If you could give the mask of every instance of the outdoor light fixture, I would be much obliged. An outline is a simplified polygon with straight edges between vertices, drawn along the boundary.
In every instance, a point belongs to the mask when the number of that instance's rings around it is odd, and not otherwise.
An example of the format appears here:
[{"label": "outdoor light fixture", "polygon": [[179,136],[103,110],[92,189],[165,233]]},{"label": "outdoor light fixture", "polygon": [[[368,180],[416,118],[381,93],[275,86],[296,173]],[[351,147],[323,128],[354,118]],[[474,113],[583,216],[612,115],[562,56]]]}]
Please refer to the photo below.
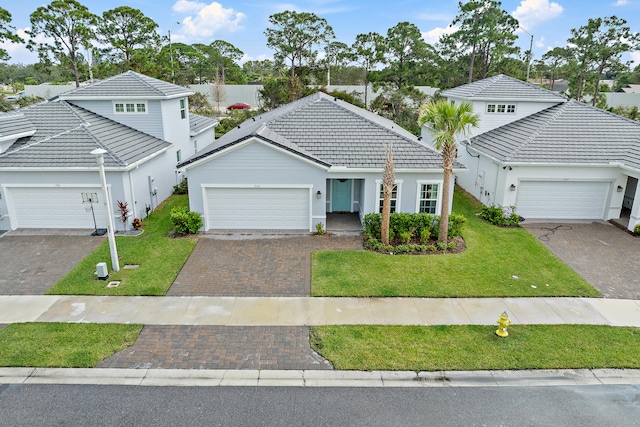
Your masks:
[{"label": "outdoor light fixture", "polygon": [[516,188],[515,184],[511,184],[510,187],[510,191],[515,191],[516,189]]},{"label": "outdoor light fixture", "polygon": [[319,199],[321,199],[322,195],[321,191],[319,189],[316,194],[316,198]]},{"label": "outdoor light fixture", "polygon": [[617,192],[621,192],[623,191],[623,187],[619,185],[617,187]]},{"label": "outdoor light fixture", "polygon": [[114,272],[118,272],[120,269],[114,233],[113,220],[113,214],[110,201],[109,194],[107,191],[107,187],[104,166],[104,154],[108,152],[100,147],[90,152],[95,157],[99,167],[99,171],[103,190],[105,203],[107,210],[107,230],[111,256],[112,268]]}]

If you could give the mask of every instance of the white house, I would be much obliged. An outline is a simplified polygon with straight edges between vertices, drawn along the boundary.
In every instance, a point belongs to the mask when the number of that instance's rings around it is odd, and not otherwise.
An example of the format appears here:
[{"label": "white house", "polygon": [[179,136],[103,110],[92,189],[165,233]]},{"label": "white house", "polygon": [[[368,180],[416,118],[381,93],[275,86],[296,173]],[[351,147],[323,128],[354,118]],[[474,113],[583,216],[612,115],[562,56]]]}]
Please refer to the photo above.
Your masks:
[{"label": "white house", "polygon": [[[392,196],[392,211],[441,213],[443,175],[441,156],[418,138],[391,121],[343,101],[319,92],[248,120],[178,165],[188,173],[190,208],[204,214],[204,230],[223,229],[291,229],[313,231],[318,223],[326,224],[327,213],[344,212],[358,212],[361,218],[367,213],[380,211],[382,202],[381,179],[385,161],[385,144],[392,144],[396,183]],[[463,165],[455,164],[457,171],[463,169]]]},{"label": "white house", "polygon": [[[187,96],[194,94],[191,90],[130,71],[71,91],[45,102],[0,115],[0,229],[35,228],[105,228],[107,219],[96,159],[89,153],[98,147],[106,150],[105,160],[106,176],[114,212],[118,213],[116,201],[127,202],[132,217],[142,218],[172,193],[173,186],[181,179],[176,169],[176,164],[196,151],[198,144],[207,145],[214,140],[213,129],[217,121],[189,113]],[[123,224],[115,221],[116,228],[123,229]]]},{"label": "white house", "polygon": [[590,219],[610,220],[629,215],[629,229],[640,223],[640,197],[636,197],[640,175],[640,124],[602,110],[566,98],[555,93],[504,75],[500,75],[441,92],[453,102],[469,101],[480,116],[480,127],[473,130],[472,138],[460,142],[457,159],[468,167],[470,172],[456,176],[458,184],[486,205],[514,206],[523,218],[555,220]]}]

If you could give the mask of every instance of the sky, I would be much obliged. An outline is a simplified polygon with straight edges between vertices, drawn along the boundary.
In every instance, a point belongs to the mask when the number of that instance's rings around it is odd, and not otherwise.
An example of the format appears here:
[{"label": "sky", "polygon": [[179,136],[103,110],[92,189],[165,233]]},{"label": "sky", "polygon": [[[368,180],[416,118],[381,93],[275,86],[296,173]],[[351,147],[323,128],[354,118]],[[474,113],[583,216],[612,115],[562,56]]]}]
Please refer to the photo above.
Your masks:
[{"label": "sky", "polygon": [[[79,0],[92,12],[99,15],[104,11],[125,5],[138,9],[159,24],[159,32],[165,36],[170,32],[172,41],[187,43],[209,43],[218,39],[230,42],[245,53],[241,63],[250,60],[273,59],[273,52],[266,46],[265,29],[269,27],[268,16],[283,11],[312,12],[325,19],[333,27],[337,40],[351,45],[357,34],[373,31],[385,35],[388,29],[405,20],[418,26],[427,42],[435,44],[442,33],[454,30],[450,26],[458,11],[458,1],[448,0],[299,0],[288,3],[267,2],[256,0],[221,0],[215,1],[201,0]],[[640,31],[640,0],[502,0],[502,8],[518,19],[523,30],[519,30],[517,44],[524,51],[528,49],[532,34],[534,59],[538,59],[547,51],[556,46],[565,46],[571,30],[587,24],[588,19],[615,15],[626,20],[633,33]],[[12,14],[12,24],[23,38],[28,38],[24,32],[30,27],[29,15],[39,7],[50,3],[42,0],[21,0],[21,2],[1,5]],[[28,64],[38,62],[37,55],[28,51],[23,45],[10,44],[5,42],[3,46],[12,57],[8,62]],[[625,56],[625,60],[634,60],[636,66],[640,64],[640,51]]]}]

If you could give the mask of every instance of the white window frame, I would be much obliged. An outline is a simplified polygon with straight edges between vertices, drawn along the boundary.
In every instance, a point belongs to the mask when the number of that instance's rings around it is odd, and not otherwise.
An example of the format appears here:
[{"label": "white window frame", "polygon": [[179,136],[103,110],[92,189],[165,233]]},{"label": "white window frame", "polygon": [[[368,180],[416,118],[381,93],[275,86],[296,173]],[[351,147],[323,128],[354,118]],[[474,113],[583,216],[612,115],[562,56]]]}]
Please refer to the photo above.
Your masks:
[{"label": "white window frame", "polygon": [[186,119],[186,100],[183,98],[179,100],[180,111],[181,119]]},{"label": "white window frame", "polygon": [[487,103],[485,111],[487,114],[516,114],[517,108],[517,104],[499,103]]},{"label": "white window frame", "polygon": [[[420,203],[421,201],[422,185],[438,185],[438,192],[436,200],[436,212],[432,215],[441,215],[442,203],[443,181],[439,180],[417,180],[416,203],[416,207],[415,212],[418,213],[420,212]],[[431,199],[423,199],[426,200],[433,200]]]},{"label": "white window frame", "polygon": [[[381,196],[382,191],[383,193],[382,184],[382,180],[378,179],[376,182],[376,208],[375,212],[381,213],[382,209],[381,204],[383,200],[383,195]],[[401,205],[402,183],[404,182],[401,180],[395,180],[394,183],[397,188],[396,193],[396,198],[391,200],[396,200],[395,211],[391,212],[401,212],[399,209]]]},{"label": "white window frame", "polygon": [[[114,114],[148,114],[148,105],[146,101],[123,101],[121,102],[113,102],[113,108]],[[118,111],[118,106],[122,107],[122,111]],[[129,110],[130,105],[132,108],[132,110]]]}]

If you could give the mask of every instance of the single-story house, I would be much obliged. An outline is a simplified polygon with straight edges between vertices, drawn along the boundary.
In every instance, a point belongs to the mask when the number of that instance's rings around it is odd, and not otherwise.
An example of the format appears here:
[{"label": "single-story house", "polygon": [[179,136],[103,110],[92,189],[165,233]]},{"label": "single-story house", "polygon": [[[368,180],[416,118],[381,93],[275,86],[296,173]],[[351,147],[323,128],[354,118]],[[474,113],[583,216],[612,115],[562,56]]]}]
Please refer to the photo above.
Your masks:
[{"label": "single-story house", "polygon": [[[385,144],[392,144],[396,184],[392,197],[392,211],[440,213],[443,176],[441,156],[421,140],[391,121],[346,102],[319,92],[248,120],[178,165],[188,177],[190,209],[204,214],[204,230],[227,229],[268,229],[313,231],[320,222],[326,230],[326,213],[357,212],[362,217],[367,213],[380,211],[383,197],[381,181],[386,157]],[[458,163],[454,166],[460,172],[465,167]]]},{"label": "single-story house", "polygon": [[[89,153],[97,148],[106,149],[105,159],[106,179],[114,213],[118,217],[117,200],[128,204],[131,219],[145,216],[172,193],[173,187],[180,179],[175,164],[196,151],[199,140],[203,147],[214,140],[213,129],[217,121],[189,113],[187,96],[194,94],[191,90],[133,72],[127,72],[89,85],[83,86],[47,101],[0,115],[0,229],[35,228],[106,228],[107,216],[96,159]],[[125,225],[115,220],[115,228],[122,229]]]},{"label": "single-story house", "polygon": [[500,75],[441,92],[444,96],[455,102],[469,101],[480,116],[480,126],[473,130],[473,136],[459,143],[458,160],[469,168],[469,172],[456,177],[458,183],[485,205],[516,206],[516,210],[523,218],[557,220],[605,220],[629,217],[628,227],[631,231],[640,221],[640,196],[638,189],[640,174],[640,124],[510,77]]}]

